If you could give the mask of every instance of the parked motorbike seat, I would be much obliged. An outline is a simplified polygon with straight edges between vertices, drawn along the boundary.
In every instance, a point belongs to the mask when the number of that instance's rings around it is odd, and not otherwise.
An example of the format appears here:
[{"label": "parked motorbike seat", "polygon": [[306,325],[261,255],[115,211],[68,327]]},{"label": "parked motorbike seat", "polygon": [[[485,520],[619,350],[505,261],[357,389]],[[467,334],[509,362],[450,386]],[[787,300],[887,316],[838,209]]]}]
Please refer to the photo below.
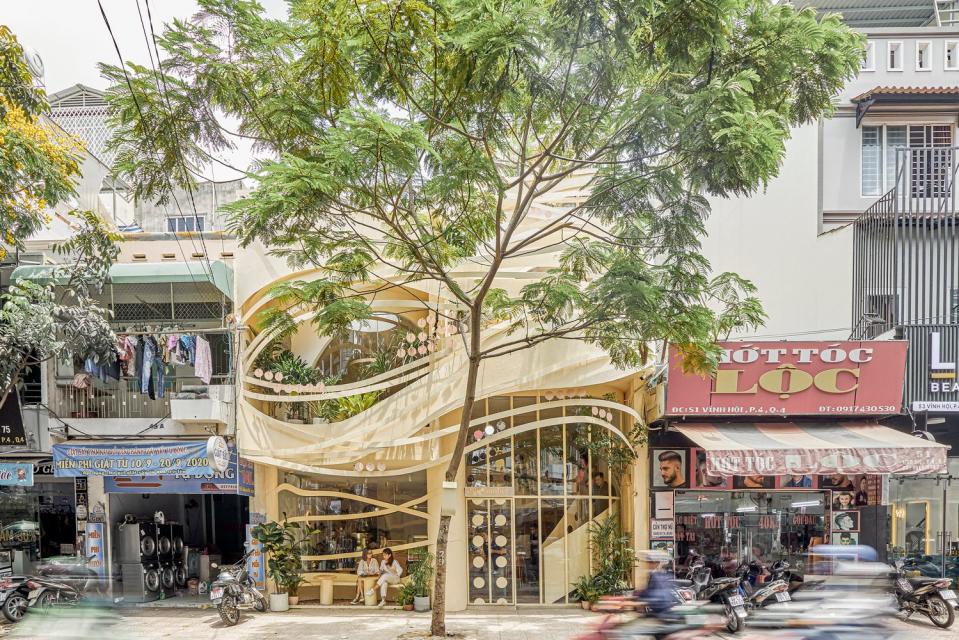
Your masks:
[{"label": "parked motorbike seat", "polygon": [[675,579],[673,584],[677,587],[689,587],[693,586],[693,581],[685,579]]},{"label": "parked motorbike seat", "polygon": [[714,584],[725,584],[733,582],[740,582],[740,578],[732,577],[730,578],[716,578],[711,582]]},{"label": "parked motorbike seat", "polygon": [[924,586],[928,584],[936,582],[943,579],[942,578],[920,577],[909,577],[908,580],[910,584],[914,587]]}]

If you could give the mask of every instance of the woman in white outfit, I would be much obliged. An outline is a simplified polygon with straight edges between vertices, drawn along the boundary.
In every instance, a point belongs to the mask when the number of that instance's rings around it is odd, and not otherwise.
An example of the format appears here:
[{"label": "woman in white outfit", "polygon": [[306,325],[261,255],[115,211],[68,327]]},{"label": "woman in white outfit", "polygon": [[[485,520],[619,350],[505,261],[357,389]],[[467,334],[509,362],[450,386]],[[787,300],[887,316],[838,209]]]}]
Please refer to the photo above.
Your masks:
[{"label": "woman in white outfit", "polygon": [[[377,586],[380,591],[380,602],[378,606],[382,608],[386,603],[386,596],[389,585],[399,583],[403,570],[401,566],[395,559],[391,548],[384,548],[382,551],[382,558],[379,568],[380,575],[377,581]],[[372,596],[373,589],[370,589],[367,593]]]},{"label": "woman in white outfit", "polygon": [[357,604],[363,596],[362,583],[363,585],[362,577],[377,576],[380,574],[378,561],[372,557],[372,552],[368,549],[363,549],[361,557],[357,564],[357,583],[355,599],[350,604]]}]

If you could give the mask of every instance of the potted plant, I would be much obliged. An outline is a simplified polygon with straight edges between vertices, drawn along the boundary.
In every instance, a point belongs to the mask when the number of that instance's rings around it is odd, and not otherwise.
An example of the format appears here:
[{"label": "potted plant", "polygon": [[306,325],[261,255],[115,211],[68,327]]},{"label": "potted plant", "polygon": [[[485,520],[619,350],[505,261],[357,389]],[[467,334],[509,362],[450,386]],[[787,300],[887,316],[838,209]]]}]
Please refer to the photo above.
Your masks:
[{"label": "potted plant", "polygon": [[300,574],[301,564],[300,544],[314,531],[303,532],[299,525],[285,521],[283,523],[271,522],[258,525],[252,529],[252,536],[262,544],[262,550],[267,558],[267,569],[269,576],[274,582],[276,591],[270,594],[270,609],[274,611],[287,611],[290,605],[298,602],[297,590],[304,580]]},{"label": "potted plant", "polygon": [[579,599],[583,609],[589,610],[602,594],[600,589],[598,589],[592,577],[584,575],[579,578],[576,582],[572,584],[574,596]]},{"label": "potted plant", "polygon": [[414,609],[415,589],[411,582],[407,582],[402,585],[398,594],[397,601],[402,607],[404,611],[411,611]]},{"label": "potted plant", "polygon": [[413,567],[410,572],[410,580],[409,584],[412,588],[414,597],[414,610],[420,612],[429,611],[431,606],[430,601],[430,590],[433,574],[433,555],[427,552],[418,556]]}]

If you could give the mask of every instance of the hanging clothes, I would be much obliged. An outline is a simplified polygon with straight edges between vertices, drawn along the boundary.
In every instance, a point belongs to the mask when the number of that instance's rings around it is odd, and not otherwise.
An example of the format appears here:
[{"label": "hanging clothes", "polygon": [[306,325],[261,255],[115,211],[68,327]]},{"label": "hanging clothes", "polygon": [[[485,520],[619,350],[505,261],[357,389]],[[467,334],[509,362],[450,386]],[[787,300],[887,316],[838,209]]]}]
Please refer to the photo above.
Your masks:
[{"label": "hanging clothes", "polygon": [[195,375],[202,380],[205,384],[209,384],[212,376],[212,356],[209,343],[203,336],[196,336],[195,343],[195,360],[194,364],[195,370]]},{"label": "hanging clothes", "polygon": [[154,391],[151,377],[154,359],[158,357],[157,350],[157,344],[155,340],[152,336],[147,336],[143,341],[143,352],[141,374],[140,389],[141,393],[147,393],[151,399],[154,399]]},{"label": "hanging clothes", "polygon": [[145,342],[142,336],[135,338],[135,345],[133,367],[131,375],[135,377],[135,388],[142,391],[142,375],[143,359],[145,347]]},{"label": "hanging clothes", "polygon": [[182,335],[180,338],[180,343],[185,355],[183,363],[193,365],[195,364],[196,350],[196,340],[193,336],[187,335]]},{"label": "hanging clothes", "polygon": [[161,358],[158,357],[153,359],[153,365],[151,375],[152,388],[151,399],[155,395],[160,398],[164,398],[165,394],[165,380],[164,380],[166,365]]}]

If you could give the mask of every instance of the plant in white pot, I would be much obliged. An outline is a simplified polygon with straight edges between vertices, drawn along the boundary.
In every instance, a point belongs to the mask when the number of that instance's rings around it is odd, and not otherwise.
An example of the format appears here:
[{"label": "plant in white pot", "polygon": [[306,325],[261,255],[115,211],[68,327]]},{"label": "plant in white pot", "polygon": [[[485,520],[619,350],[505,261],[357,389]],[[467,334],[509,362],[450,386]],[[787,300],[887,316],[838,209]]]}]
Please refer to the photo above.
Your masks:
[{"label": "plant in white pot", "polygon": [[267,572],[274,583],[276,591],[270,594],[270,610],[275,611],[287,611],[290,605],[298,602],[298,588],[304,581],[300,574],[301,564],[300,544],[315,531],[311,530],[303,531],[300,525],[284,521],[283,523],[271,522],[258,525],[252,530],[253,537],[261,543],[263,552],[267,558]]},{"label": "plant in white pot", "polygon": [[429,552],[419,554],[416,558],[410,558],[413,567],[410,571],[410,583],[413,589],[414,597],[413,602],[414,610],[420,612],[429,611],[431,607],[430,598],[430,591],[432,583],[433,573],[433,556]]}]

